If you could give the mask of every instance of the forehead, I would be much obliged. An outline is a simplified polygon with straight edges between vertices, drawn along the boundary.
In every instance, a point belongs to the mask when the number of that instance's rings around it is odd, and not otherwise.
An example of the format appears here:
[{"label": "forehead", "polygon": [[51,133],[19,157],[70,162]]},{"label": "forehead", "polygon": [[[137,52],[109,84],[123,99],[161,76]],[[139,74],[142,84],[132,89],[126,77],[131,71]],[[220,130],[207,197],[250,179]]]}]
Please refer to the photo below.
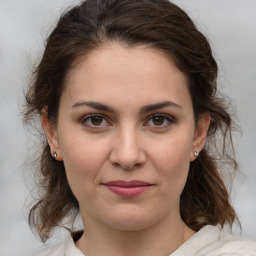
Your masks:
[{"label": "forehead", "polygon": [[80,58],[78,65],[71,69],[68,75],[66,86],[63,95],[67,94],[75,100],[82,100],[85,98],[91,97],[101,101],[120,100],[137,99],[141,101],[154,98],[156,101],[169,100],[175,100],[171,98],[181,101],[186,97],[190,97],[187,86],[187,78],[176,66],[170,57],[160,51],[143,46],[127,47],[121,45],[117,43],[116,43],[99,48],[91,52],[83,58]]}]

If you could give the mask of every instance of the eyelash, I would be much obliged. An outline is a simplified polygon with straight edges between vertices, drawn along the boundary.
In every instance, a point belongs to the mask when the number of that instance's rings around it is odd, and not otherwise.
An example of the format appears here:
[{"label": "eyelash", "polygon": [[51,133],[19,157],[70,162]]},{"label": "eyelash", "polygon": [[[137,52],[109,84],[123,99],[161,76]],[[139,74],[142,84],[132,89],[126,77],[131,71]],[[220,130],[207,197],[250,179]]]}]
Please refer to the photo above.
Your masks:
[{"label": "eyelash", "polygon": [[[106,119],[104,115],[100,114],[90,114],[85,116],[81,119],[81,123],[86,126],[92,128],[100,128],[102,127],[100,122],[100,125],[96,125],[92,124],[92,120],[94,118],[100,118],[103,122],[107,122],[109,124],[106,126],[111,126],[109,122]],[[91,124],[88,124],[88,120],[89,122],[90,120]]]},{"label": "eyelash", "polygon": [[[175,119],[172,117],[168,115],[164,114],[155,114],[151,115],[147,120],[146,123],[153,122],[153,119],[156,118],[161,118],[165,119],[162,121],[166,124],[165,125],[159,124],[161,125],[154,125],[154,124],[152,125],[158,129],[164,128],[168,128],[171,125],[175,123],[176,123]],[[144,125],[147,126],[151,126],[149,125]]]},{"label": "eyelash", "polygon": [[[154,128],[159,129],[167,128],[171,125],[177,122],[176,121],[173,117],[165,114],[160,114],[156,113],[158,114],[153,114],[147,118],[146,122],[144,122],[144,126],[150,126],[152,125]],[[98,129],[103,128],[107,126],[111,126],[111,124],[104,115],[100,114],[91,114],[84,116],[81,120],[81,122],[83,125],[93,129],[98,128]],[[151,121],[152,123],[154,118],[161,118],[165,119],[163,121],[164,125],[161,124],[159,125],[149,124]],[[94,118],[98,118],[103,121],[98,125],[92,124],[92,119]],[[106,122],[108,124],[103,124],[102,126],[102,122]],[[88,123],[89,121],[90,123],[90,124]]]}]

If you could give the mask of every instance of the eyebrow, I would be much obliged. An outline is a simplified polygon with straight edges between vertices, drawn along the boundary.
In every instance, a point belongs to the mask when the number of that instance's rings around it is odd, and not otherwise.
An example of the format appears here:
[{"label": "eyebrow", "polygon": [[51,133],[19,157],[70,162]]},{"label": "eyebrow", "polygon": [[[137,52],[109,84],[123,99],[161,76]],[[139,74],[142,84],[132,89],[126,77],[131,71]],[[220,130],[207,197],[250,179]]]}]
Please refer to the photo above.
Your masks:
[{"label": "eyebrow", "polygon": [[[112,108],[111,107],[104,104],[98,102],[88,101],[84,101],[82,102],[78,102],[72,106],[72,108],[83,107],[90,107],[94,109],[108,112],[113,113],[117,112]],[[150,112],[166,107],[173,107],[182,109],[181,105],[178,104],[170,101],[163,101],[165,102],[161,102],[144,106],[141,108],[140,113],[140,114],[144,114]]]},{"label": "eyebrow", "polygon": [[153,104],[147,105],[141,108],[140,113],[142,114],[156,110],[166,107],[173,107],[182,109],[181,105],[178,104],[170,101],[163,101],[165,102],[161,102]]},{"label": "eyebrow", "polygon": [[93,108],[97,110],[99,110],[113,113],[116,111],[110,107],[104,104],[96,102],[94,102],[88,101],[90,102],[84,101],[86,102],[79,102],[73,105],[72,108],[83,107],[85,106]]}]

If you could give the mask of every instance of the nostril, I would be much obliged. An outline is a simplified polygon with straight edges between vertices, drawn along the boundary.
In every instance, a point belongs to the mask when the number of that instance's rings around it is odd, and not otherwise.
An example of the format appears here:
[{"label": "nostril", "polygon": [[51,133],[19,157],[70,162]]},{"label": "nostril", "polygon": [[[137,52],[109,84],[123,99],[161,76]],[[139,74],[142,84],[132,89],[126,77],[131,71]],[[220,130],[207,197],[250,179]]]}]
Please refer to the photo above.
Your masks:
[{"label": "nostril", "polygon": [[144,163],[146,159],[142,145],[139,138],[138,139],[138,134],[134,128],[134,127],[125,126],[125,127],[120,128],[115,141],[113,144],[113,146],[112,150],[110,154],[110,161],[114,166],[119,167],[125,170],[130,170],[134,168],[134,167],[138,168],[139,167]]},{"label": "nostril", "polygon": [[130,170],[132,169],[141,167],[145,162],[146,160],[145,154],[141,152],[136,155],[131,155],[127,156],[120,154],[114,153],[110,156],[110,160],[113,166],[121,168],[125,170]]}]

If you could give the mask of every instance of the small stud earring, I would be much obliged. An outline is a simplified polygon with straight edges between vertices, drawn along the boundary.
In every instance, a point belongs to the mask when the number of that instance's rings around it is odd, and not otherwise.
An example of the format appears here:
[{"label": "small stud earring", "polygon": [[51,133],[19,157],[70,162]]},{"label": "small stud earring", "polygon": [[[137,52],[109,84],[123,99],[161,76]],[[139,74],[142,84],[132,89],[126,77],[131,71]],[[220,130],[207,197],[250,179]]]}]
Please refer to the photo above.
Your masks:
[{"label": "small stud earring", "polygon": [[199,155],[199,154],[196,150],[194,153],[195,158],[196,157],[200,156]]},{"label": "small stud earring", "polygon": [[55,152],[53,152],[53,156],[56,161],[57,155],[57,153]]}]

